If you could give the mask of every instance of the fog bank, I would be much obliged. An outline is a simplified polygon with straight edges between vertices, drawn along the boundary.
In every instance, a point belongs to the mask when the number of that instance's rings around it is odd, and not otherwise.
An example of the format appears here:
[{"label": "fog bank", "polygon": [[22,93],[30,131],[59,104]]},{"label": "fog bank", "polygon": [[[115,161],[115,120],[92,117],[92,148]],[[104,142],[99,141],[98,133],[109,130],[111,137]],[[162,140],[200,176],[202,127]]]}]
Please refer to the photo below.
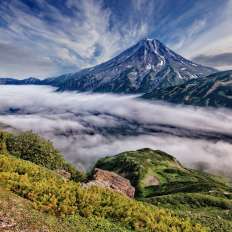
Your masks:
[{"label": "fog bank", "polygon": [[148,147],[165,151],[173,155],[183,163],[191,167],[204,167],[205,170],[225,173],[232,176],[232,140],[232,111],[224,109],[201,108],[169,105],[162,102],[149,102],[137,99],[137,96],[127,96],[107,94],[97,94],[66,92],[62,93],[54,92],[54,89],[50,87],[32,86],[0,86],[0,122],[9,125],[9,128],[14,128],[18,130],[32,130],[51,140],[54,144],[64,155],[69,160],[78,166],[86,169],[92,166],[98,158],[108,155],[113,155],[126,150],[131,150]]}]

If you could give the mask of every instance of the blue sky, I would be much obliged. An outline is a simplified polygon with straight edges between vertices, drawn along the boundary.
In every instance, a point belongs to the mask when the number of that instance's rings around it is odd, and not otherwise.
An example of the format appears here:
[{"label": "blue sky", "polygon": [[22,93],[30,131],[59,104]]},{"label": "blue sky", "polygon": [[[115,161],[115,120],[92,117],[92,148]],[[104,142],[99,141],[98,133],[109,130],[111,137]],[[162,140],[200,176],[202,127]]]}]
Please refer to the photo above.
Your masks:
[{"label": "blue sky", "polygon": [[0,0],[0,77],[4,76],[21,78],[30,76],[41,77],[55,76],[64,73],[74,72],[82,68],[89,67],[107,60],[118,54],[141,39],[146,37],[158,39],[172,49],[189,59],[221,69],[232,69],[232,0],[104,0]]}]

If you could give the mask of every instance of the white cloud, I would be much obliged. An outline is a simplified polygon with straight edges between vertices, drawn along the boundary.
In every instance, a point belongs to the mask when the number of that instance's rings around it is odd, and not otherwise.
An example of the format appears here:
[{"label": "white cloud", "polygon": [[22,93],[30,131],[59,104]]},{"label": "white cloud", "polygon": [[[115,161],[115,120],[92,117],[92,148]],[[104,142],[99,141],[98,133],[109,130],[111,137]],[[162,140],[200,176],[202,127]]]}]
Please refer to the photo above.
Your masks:
[{"label": "white cloud", "polygon": [[[190,27],[183,33],[186,35],[181,35],[179,40],[180,44],[177,46],[171,42],[170,46],[171,46],[184,56],[191,59],[197,56],[202,55],[211,55],[209,56],[225,53],[225,52],[230,53],[232,52],[232,29],[231,25],[232,19],[232,0],[227,0],[226,4],[220,4],[220,11],[210,12],[212,14],[213,12],[214,19],[208,20],[206,15],[205,21],[199,20],[201,21],[194,21]],[[214,67],[221,69],[226,69],[220,65]],[[231,66],[227,66],[225,67],[232,69],[232,63]]]},{"label": "white cloud", "polygon": [[[54,89],[49,87],[23,86],[1,86],[0,97],[0,122],[8,125],[19,130],[33,130],[53,141],[56,146],[64,153],[65,157],[79,166],[85,167],[90,167],[100,157],[111,155],[127,150],[131,150],[146,147],[163,150],[175,156],[182,162],[189,166],[194,167],[199,162],[203,162],[208,164],[207,169],[211,171],[223,172],[231,176],[232,160],[231,152],[232,148],[232,112],[226,109],[196,108],[169,105],[157,102],[153,103],[138,100],[133,96],[127,96],[104,94],[92,94],[67,92],[61,93],[53,92]],[[16,115],[9,112],[9,107],[13,110],[19,111]]]},{"label": "white cloud", "polygon": [[[40,8],[39,12],[33,11],[20,1],[16,0],[11,1],[2,1],[0,5],[1,18],[0,35],[0,44],[6,44],[11,51],[10,53],[0,47],[1,51],[0,60],[0,76],[15,76],[19,78],[30,76],[45,77],[50,76],[54,76],[64,73],[75,72],[82,68],[88,67],[105,61],[137,42],[138,40],[147,36],[155,36],[162,41],[167,42],[170,48],[191,59],[199,55],[215,55],[227,52],[232,52],[232,31],[231,27],[232,15],[232,0],[224,0],[220,5],[215,3],[214,7],[209,7],[209,1],[195,2],[190,7],[183,10],[181,4],[177,2],[177,8],[174,12],[170,7],[170,2],[166,1],[157,1],[137,0],[129,1],[125,4],[119,5],[124,8],[116,9],[123,12],[123,17],[119,17],[114,11],[115,9],[111,8],[102,0],[67,0],[62,7],[56,8],[47,1],[36,0],[33,2],[38,4]],[[179,14],[175,15],[176,10]]]},{"label": "white cloud", "polygon": [[[6,76],[13,76],[18,72],[18,77],[24,77],[29,75],[40,76],[47,76],[56,74],[66,69],[72,71],[99,63],[105,61],[124,49],[147,34],[147,26],[144,22],[135,24],[130,22],[122,24],[116,23],[110,26],[111,15],[112,13],[109,8],[103,8],[103,2],[90,0],[72,1],[67,1],[67,6],[72,13],[67,15],[47,2],[36,0],[42,10],[39,14],[32,14],[31,10],[25,5],[17,1],[13,1],[9,4],[3,3],[1,7],[1,17],[6,21],[7,27],[0,27],[0,42],[8,41],[9,46],[13,45],[18,48],[18,53],[15,54],[15,59],[20,57],[20,51],[23,58],[28,65],[21,63],[22,69],[20,70],[18,66],[12,61],[13,55],[7,59],[0,59],[0,66],[4,65],[7,61],[7,66],[0,74]],[[44,66],[51,65],[50,70],[44,69],[40,62],[34,58],[38,57],[42,60],[49,58],[49,60]],[[27,55],[24,57],[24,50],[27,50]],[[44,19],[49,18],[49,23]],[[99,53],[98,57],[95,53]]]}]

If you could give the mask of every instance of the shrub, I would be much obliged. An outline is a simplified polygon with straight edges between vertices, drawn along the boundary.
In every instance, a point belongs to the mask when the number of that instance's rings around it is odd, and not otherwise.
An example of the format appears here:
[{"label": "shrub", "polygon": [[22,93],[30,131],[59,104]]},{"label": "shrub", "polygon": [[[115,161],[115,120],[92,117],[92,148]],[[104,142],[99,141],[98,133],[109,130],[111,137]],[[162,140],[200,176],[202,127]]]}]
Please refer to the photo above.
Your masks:
[{"label": "shrub", "polygon": [[58,150],[56,150],[51,142],[30,131],[17,134],[12,134],[4,132],[0,132],[0,152],[5,153],[7,152],[13,155],[22,159],[30,161],[34,163],[52,170],[59,169],[63,169],[70,173],[73,180],[78,181],[83,180],[83,174],[76,170],[76,168],[65,160]]},{"label": "shrub", "polygon": [[4,154],[8,153],[7,148],[6,142],[7,140],[11,135],[11,134],[6,132],[0,131],[0,154]]},{"label": "shrub", "polygon": [[37,207],[51,213],[61,215],[79,215],[86,218],[93,217],[105,218],[123,224],[125,227],[134,229],[138,231],[146,231],[169,232],[173,231],[194,232],[207,231],[199,225],[191,223],[189,219],[176,217],[170,210],[166,210],[151,206],[141,202],[130,199],[118,193],[113,192],[109,190],[96,187],[83,187],[78,183],[71,181],[65,181],[60,176],[49,170],[38,166],[29,162],[20,160],[12,157],[2,155],[0,158],[0,183],[19,195],[32,201],[36,207]]}]

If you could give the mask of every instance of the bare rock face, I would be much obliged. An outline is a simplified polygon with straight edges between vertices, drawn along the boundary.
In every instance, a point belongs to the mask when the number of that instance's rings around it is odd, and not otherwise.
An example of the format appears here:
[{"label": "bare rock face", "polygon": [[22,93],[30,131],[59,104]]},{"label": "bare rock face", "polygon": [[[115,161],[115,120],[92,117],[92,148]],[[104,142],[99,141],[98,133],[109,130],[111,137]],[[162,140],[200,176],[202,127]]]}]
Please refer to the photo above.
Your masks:
[{"label": "bare rock face", "polygon": [[113,172],[108,171],[96,168],[95,167],[93,178],[94,179],[86,184],[88,186],[95,185],[107,188],[109,188],[117,192],[119,192],[131,198],[133,198],[135,193],[135,188],[131,185],[129,180],[125,178],[120,176],[117,174]]}]

